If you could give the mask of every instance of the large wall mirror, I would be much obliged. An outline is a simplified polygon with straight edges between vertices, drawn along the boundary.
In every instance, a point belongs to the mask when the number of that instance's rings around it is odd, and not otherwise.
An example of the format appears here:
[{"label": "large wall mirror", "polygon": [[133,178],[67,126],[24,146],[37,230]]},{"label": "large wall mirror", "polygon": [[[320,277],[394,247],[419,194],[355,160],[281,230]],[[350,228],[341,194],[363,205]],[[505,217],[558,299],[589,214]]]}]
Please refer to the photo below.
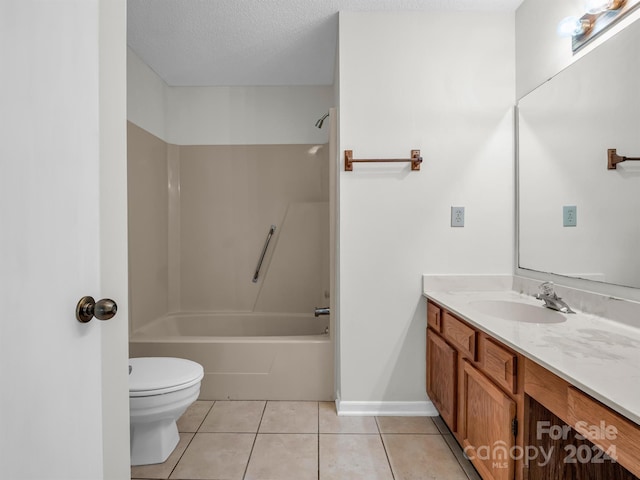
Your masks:
[{"label": "large wall mirror", "polygon": [[523,98],[518,102],[518,162],[519,264],[520,268],[640,288],[640,161],[629,161],[619,164],[615,170],[607,170],[607,150],[614,147],[619,155],[640,158],[640,21],[636,21]]}]

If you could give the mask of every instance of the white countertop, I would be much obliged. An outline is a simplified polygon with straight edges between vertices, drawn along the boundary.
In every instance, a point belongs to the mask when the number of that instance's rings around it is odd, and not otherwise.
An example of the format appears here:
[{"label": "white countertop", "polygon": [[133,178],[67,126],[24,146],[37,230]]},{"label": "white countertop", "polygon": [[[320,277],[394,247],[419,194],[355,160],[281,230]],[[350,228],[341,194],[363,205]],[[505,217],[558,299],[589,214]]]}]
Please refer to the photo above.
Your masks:
[{"label": "white countertop", "polygon": [[578,311],[574,314],[564,314],[547,309],[551,313],[565,318],[561,323],[528,323],[497,317],[483,312],[473,302],[496,301],[519,302],[544,308],[540,300],[509,290],[481,291],[430,291],[425,287],[424,296],[439,304],[477,328],[485,332],[579,388],[635,423],[640,424],[640,329],[635,327],[594,315]]}]

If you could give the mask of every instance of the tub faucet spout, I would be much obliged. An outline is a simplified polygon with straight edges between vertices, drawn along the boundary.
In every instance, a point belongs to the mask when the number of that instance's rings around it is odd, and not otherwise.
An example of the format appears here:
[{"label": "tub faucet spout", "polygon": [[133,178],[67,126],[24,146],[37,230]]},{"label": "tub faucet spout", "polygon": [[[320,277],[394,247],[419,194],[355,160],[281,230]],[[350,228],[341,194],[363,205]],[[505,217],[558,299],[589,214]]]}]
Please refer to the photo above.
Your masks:
[{"label": "tub faucet spout", "polygon": [[314,316],[317,317],[318,317],[321,315],[329,315],[330,313],[330,308],[328,307],[316,307],[314,312]]}]

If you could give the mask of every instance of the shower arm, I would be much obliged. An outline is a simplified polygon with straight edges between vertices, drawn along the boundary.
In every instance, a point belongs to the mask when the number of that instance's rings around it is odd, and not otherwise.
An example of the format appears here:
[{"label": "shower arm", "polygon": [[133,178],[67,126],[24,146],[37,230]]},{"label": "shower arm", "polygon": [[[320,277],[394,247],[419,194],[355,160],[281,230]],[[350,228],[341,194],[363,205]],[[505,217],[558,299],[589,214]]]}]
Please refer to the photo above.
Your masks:
[{"label": "shower arm", "polygon": [[262,264],[264,260],[269,244],[274,233],[276,229],[276,225],[271,225],[269,232],[268,232],[266,240],[259,259],[256,268],[252,281],[253,283],[257,283]]}]

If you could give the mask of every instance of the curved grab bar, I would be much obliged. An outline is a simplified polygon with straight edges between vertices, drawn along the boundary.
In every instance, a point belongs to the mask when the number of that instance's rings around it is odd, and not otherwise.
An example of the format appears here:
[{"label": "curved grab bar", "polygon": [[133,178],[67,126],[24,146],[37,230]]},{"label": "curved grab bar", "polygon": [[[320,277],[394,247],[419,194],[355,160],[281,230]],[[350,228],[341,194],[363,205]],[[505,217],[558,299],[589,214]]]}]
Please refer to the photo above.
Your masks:
[{"label": "curved grab bar", "polygon": [[257,282],[262,264],[267,250],[272,237],[276,229],[276,225],[271,225],[269,232],[268,232],[266,240],[259,259],[256,268],[252,281],[255,283]]}]

